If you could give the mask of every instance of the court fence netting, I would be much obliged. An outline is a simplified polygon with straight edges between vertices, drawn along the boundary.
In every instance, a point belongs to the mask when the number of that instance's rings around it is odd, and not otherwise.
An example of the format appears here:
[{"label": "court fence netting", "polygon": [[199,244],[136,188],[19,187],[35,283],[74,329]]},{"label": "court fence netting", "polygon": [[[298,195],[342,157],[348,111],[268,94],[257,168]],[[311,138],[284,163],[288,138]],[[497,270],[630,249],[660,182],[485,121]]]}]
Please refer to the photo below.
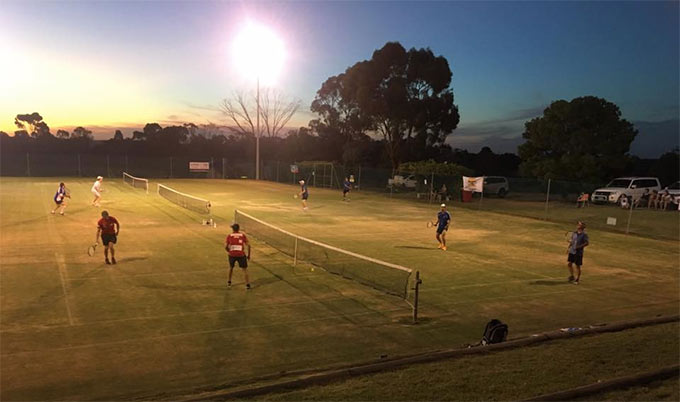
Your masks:
[{"label": "court fence netting", "polygon": [[182,207],[201,214],[205,214],[209,215],[211,212],[211,205],[210,201],[204,199],[180,192],[162,184],[158,184],[157,191],[159,195],[176,204]]},{"label": "court fence netting", "polygon": [[401,298],[413,308],[413,319],[417,322],[418,289],[421,282],[419,272],[416,271],[413,283],[414,287],[413,298],[409,297],[413,269],[390,263],[342,249],[294,234],[263,221],[237,209],[233,220],[239,224],[245,233],[281,252],[293,258],[293,265],[303,262],[316,266],[328,272]]},{"label": "court fence netting", "polygon": [[149,181],[147,179],[133,176],[125,172],[123,172],[123,179],[125,183],[133,187],[133,188],[137,188],[144,189],[147,194],[148,194]]}]

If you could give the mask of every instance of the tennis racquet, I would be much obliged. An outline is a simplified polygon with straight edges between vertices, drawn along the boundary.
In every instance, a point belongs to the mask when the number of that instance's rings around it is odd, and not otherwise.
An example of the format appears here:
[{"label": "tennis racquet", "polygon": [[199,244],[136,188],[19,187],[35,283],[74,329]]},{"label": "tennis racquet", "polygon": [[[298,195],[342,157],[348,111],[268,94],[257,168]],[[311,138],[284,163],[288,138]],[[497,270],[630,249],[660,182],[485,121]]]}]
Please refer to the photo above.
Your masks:
[{"label": "tennis racquet", "polygon": [[427,224],[427,228],[431,228],[437,225],[435,224],[437,223],[430,221],[428,221]]},{"label": "tennis racquet", "polygon": [[90,246],[89,245],[87,252],[90,257],[94,256],[96,249],[96,248],[98,244],[96,243]]},{"label": "tennis racquet", "polygon": [[565,241],[567,241],[569,243],[573,242],[572,241],[574,232],[570,231],[566,231],[568,232],[565,232]]}]

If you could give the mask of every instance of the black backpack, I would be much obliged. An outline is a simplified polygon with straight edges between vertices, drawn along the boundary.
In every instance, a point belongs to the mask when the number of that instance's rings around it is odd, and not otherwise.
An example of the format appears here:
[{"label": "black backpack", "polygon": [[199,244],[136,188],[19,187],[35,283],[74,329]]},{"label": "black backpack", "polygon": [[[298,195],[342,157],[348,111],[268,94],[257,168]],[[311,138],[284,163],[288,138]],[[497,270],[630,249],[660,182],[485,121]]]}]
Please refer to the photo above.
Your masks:
[{"label": "black backpack", "polygon": [[486,324],[481,344],[484,345],[499,343],[503,342],[507,339],[508,331],[508,326],[497,319],[493,319]]}]

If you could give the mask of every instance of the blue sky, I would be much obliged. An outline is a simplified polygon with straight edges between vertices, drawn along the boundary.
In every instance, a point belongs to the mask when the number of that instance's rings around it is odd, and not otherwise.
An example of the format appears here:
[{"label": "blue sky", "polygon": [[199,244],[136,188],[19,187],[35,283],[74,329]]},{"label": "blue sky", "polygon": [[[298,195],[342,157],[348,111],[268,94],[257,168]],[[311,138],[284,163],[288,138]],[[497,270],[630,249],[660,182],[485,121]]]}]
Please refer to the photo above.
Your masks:
[{"label": "blue sky", "polygon": [[85,125],[107,134],[120,127],[127,134],[150,120],[168,124],[177,121],[224,123],[216,109],[220,100],[236,89],[252,88],[252,82],[235,74],[229,51],[232,38],[247,17],[270,26],[283,37],[289,56],[278,87],[303,101],[303,110],[294,118],[295,125],[305,125],[313,116],[307,111],[316,91],[329,76],[336,75],[390,41],[399,41],[406,47],[427,47],[448,59],[453,73],[453,88],[462,122],[448,141],[454,146],[474,150],[487,144],[497,151],[514,151],[526,120],[539,114],[551,101],[587,95],[599,96],[617,104],[627,120],[666,128],[642,133],[636,141],[638,153],[658,153],[677,145],[677,124],[667,124],[679,116],[679,2],[551,2],[395,2],[201,2],[55,2],[5,1],[0,9],[0,89],[12,95],[0,100],[0,130],[13,131],[12,120],[17,113],[40,112],[51,127]]}]

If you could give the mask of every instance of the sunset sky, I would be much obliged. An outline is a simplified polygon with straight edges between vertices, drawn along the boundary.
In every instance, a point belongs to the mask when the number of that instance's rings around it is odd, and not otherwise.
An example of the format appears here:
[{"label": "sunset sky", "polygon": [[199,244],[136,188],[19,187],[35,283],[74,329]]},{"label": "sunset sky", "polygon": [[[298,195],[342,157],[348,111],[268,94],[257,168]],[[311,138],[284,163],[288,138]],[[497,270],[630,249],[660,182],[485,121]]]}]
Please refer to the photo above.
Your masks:
[{"label": "sunset sky", "polygon": [[448,59],[453,73],[452,86],[461,117],[459,127],[449,139],[451,146],[476,150],[488,144],[496,151],[515,151],[526,120],[539,115],[551,101],[589,95],[603,97],[620,106],[623,117],[646,129],[636,141],[648,149],[637,153],[657,153],[677,145],[677,122],[679,113],[679,6],[677,1],[657,2],[332,2],[144,2],[40,2],[4,0],[0,8],[0,130],[14,133],[14,117],[20,113],[40,112],[53,131],[80,125],[93,129],[99,138],[110,138],[118,128],[127,136],[150,121],[163,125],[187,122],[226,124],[216,107],[221,99],[238,89],[254,89],[254,79],[246,77],[235,67],[231,49],[237,33],[249,19],[269,27],[282,38],[287,56],[277,88],[302,100],[302,109],[289,125],[304,127],[313,116],[308,108],[323,81],[361,60],[370,59],[372,52],[390,41],[399,41],[406,47],[427,47]]}]

